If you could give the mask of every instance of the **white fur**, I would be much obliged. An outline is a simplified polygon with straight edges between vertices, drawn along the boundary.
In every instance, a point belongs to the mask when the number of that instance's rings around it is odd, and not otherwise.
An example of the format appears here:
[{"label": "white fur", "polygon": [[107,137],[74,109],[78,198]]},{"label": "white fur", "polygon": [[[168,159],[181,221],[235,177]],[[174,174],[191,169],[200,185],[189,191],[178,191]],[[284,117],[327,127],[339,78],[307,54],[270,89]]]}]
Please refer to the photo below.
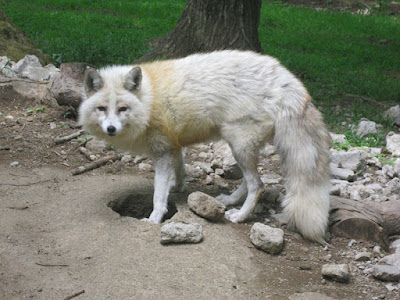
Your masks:
[{"label": "white fur", "polygon": [[[182,147],[209,139],[222,138],[228,142],[244,176],[242,185],[230,196],[222,195],[218,198],[227,205],[234,205],[246,198],[241,210],[233,209],[226,212],[226,217],[233,222],[242,222],[251,215],[262,189],[262,183],[257,172],[258,151],[268,141],[274,141],[282,157],[282,170],[287,179],[286,187],[287,195],[283,203],[283,217],[291,227],[300,231],[305,237],[322,243],[327,226],[329,207],[329,147],[330,139],[319,113],[310,102],[310,96],[300,81],[273,58],[249,52],[231,51],[219,51],[214,53],[193,55],[180,59],[139,65],[143,76],[136,80],[141,83],[134,89],[127,91],[127,75],[134,66],[114,66],[99,70],[99,75],[103,84],[95,84],[96,89],[87,91],[88,99],[83,102],[80,109],[80,122],[87,131],[104,139],[120,148],[136,152],[144,152],[156,158],[154,209],[148,220],[157,223],[161,222],[166,211],[169,191],[174,186],[178,191],[184,188],[184,169]],[[110,125],[116,128],[116,136],[109,136],[107,130]],[[98,106],[107,107],[107,111],[99,111]],[[118,111],[121,106],[127,107],[126,111]]]}]

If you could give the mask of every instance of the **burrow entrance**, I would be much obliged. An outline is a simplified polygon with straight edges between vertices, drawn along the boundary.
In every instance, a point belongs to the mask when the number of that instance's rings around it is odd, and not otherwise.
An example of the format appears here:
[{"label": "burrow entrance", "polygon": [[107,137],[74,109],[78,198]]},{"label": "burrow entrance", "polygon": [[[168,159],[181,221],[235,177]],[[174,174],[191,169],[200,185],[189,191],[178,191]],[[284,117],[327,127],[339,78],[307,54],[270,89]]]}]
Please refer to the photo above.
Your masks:
[{"label": "burrow entrance", "polygon": [[[132,217],[137,219],[148,218],[153,210],[153,191],[148,190],[148,191],[125,192],[109,202],[107,206],[122,216]],[[169,201],[168,206],[168,210],[167,214],[163,217],[163,222],[173,217],[177,213],[177,209],[175,205],[174,201]]]}]

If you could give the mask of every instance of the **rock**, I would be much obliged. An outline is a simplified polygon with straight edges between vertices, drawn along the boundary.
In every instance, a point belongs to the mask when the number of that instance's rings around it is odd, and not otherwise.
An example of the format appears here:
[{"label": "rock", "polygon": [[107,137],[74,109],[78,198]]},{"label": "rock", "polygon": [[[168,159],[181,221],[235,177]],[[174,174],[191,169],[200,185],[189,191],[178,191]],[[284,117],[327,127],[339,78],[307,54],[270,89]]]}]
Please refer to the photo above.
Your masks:
[{"label": "rock", "polygon": [[377,128],[377,126],[375,122],[367,120],[361,120],[358,125],[356,134],[361,137],[363,137],[368,134],[376,134],[378,133]]},{"label": "rock", "polygon": [[13,67],[13,70],[17,73],[21,74],[26,68],[31,67],[42,67],[42,66],[38,58],[34,55],[26,55],[23,59],[19,60]]},{"label": "rock", "polygon": [[331,173],[332,177],[338,179],[342,180],[346,180],[350,182],[355,181],[356,177],[356,176],[353,171],[348,169],[338,168],[336,164],[331,163],[330,165]]},{"label": "rock", "polygon": [[382,281],[390,281],[394,282],[400,280],[400,271],[397,267],[389,265],[374,265],[372,268],[372,273],[371,273],[374,278],[379,280]]},{"label": "rock", "polygon": [[289,295],[289,300],[335,300],[335,299],[328,296],[320,293],[318,292],[307,292],[303,293],[296,293],[290,296]]},{"label": "rock", "polygon": [[339,168],[342,168],[352,170],[353,172],[358,171],[364,171],[366,166],[366,161],[367,155],[364,151],[358,150],[352,150],[345,152],[347,151],[334,152],[332,153],[331,158],[332,163],[336,164]]},{"label": "rock", "polygon": [[265,188],[260,196],[259,201],[259,202],[266,203],[276,203],[277,200],[280,194],[281,189],[274,187],[268,187],[266,188]]},{"label": "rock", "polygon": [[392,180],[388,182],[386,186],[383,190],[383,195],[389,196],[394,194],[399,195],[400,195],[400,179],[398,178],[393,178]]},{"label": "rock", "polygon": [[10,166],[15,167],[19,165],[20,163],[17,161],[13,161],[15,162],[10,163]]},{"label": "rock", "polygon": [[194,223],[190,224],[180,223],[171,222],[171,223],[166,224],[161,227],[161,244],[174,243],[198,243],[202,241],[203,237],[202,227],[200,224]]},{"label": "rock", "polygon": [[201,168],[198,165],[197,167],[189,164],[185,164],[185,168],[186,174],[190,177],[196,178],[200,178],[204,176],[205,175],[205,171]]},{"label": "rock", "polygon": [[400,268],[400,250],[398,250],[394,253],[383,257],[381,261],[383,263],[397,267],[399,270]]},{"label": "rock", "polygon": [[232,154],[231,150],[229,146],[226,142],[220,141],[219,141],[213,145],[214,155],[215,155],[217,159],[221,159],[222,161],[222,168],[224,172],[223,174],[226,179],[241,179],[243,176],[242,172],[236,162]]},{"label": "rock", "polygon": [[193,164],[194,166],[199,168],[206,172],[208,174],[214,173],[214,171],[211,166],[211,163],[195,161],[194,163],[193,161]]},{"label": "rock", "polygon": [[126,163],[128,163],[132,161],[132,156],[130,154],[126,154],[128,155],[124,155],[121,159],[121,162]]},{"label": "rock", "polygon": [[63,63],[60,67],[60,74],[54,80],[50,90],[51,93],[56,100],[59,105],[71,106],[76,109],[78,108],[83,98],[83,82],[84,74],[88,66],[86,63]]},{"label": "rock", "polygon": [[332,133],[330,132],[331,137],[333,141],[338,143],[343,144],[346,142],[346,136],[343,134],[338,134]]},{"label": "rock", "polygon": [[107,147],[105,142],[101,140],[94,138],[93,139],[88,141],[85,145],[86,148],[90,151],[96,153],[103,153],[103,152],[106,148]]},{"label": "rock", "polygon": [[139,163],[138,166],[140,170],[145,171],[150,171],[152,169],[152,165],[147,163],[141,162],[143,163]]},{"label": "rock", "polygon": [[324,278],[335,281],[344,283],[348,283],[350,281],[350,277],[349,266],[346,264],[324,264],[322,267],[322,274]]},{"label": "rock", "polygon": [[391,119],[395,125],[400,126],[400,105],[395,105],[397,106],[392,107],[384,113],[384,116]]},{"label": "rock", "polygon": [[188,197],[188,205],[190,209],[198,215],[208,220],[215,221],[222,220],[224,217],[225,209],[226,209],[225,205],[213,197],[201,192],[193,192]]},{"label": "rock", "polygon": [[256,222],[252,227],[250,233],[250,238],[252,243],[258,248],[268,253],[273,254],[277,254],[283,249],[284,243],[284,233],[282,229],[270,227],[271,226]]},{"label": "rock", "polygon": [[400,134],[394,134],[393,132],[389,132],[386,137],[386,149],[394,156],[400,156]]},{"label": "rock", "polygon": [[372,257],[372,253],[368,252],[361,252],[355,255],[355,261],[359,261],[358,262],[371,260]]},{"label": "rock", "polygon": [[45,67],[46,68],[40,67],[26,67],[23,72],[19,73],[22,78],[26,78],[35,81],[43,82],[44,81],[49,81],[55,78],[58,73],[60,72],[57,68]]}]

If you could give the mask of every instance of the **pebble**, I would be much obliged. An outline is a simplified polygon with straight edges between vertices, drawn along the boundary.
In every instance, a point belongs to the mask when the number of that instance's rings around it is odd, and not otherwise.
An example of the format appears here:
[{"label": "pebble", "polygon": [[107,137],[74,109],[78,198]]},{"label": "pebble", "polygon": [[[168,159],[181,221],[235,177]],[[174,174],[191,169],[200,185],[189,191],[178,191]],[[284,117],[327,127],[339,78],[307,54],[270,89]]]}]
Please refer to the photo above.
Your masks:
[{"label": "pebble", "polygon": [[215,198],[201,192],[193,192],[188,197],[188,205],[190,209],[198,215],[206,219],[211,221],[215,221],[222,220],[224,217],[225,210],[226,208],[224,204],[223,204]]},{"label": "pebble", "polygon": [[372,271],[371,273],[374,278],[383,281],[390,281],[395,282],[400,280],[400,271],[397,267],[389,265],[375,265],[372,267]]},{"label": "pebble", "polygon": [[166,224],[161,227],[161,241],[160,239],[161,244],[176,243],[200,243],[203,239],[203,230],[201,225],[197,223],[193,223],[189,224],[172,222]]},{"label": "pebble", "polygon": [[271,254],[277,254],[282,251],[284,244],[284,233],[282,229],[278,228],[274,228],[270,226],[257,222],[252,227],[250,233],[250,238],[252,243],[259,249]]},{"label": "pebble", "polygon": [[371,260],[372,257],[372,253],[368,252],[361,252],[355,255],[355,261],[359,261],[358,262]]},{"label": "pebble", "polygon": [[11,162],[10,165],[10,166],[15,167],[19,165],[20,163],[17,161],[13,161],[15,162]]},{"label": "pebble", "polygon": [[324,264],[322,267],[322,274],[324,278],[335,281],[343,283],[347,283],[350,281],[350,277],[349,266],[346,264]]}]

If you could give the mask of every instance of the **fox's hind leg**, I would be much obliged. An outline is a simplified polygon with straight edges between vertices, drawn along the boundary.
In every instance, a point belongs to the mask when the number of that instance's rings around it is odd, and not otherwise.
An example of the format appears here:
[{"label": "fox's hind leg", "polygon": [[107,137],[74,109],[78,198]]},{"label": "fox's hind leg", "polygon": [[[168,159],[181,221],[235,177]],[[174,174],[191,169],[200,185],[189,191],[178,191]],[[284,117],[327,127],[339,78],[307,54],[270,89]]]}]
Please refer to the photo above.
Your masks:
[{"label": "fox's hind leg", "polygon": [[232,150],[233,155],[242,171],[243,175],[243,181],[239,188],[229,196],[224,195],[219,198],[226,204],[237,204],[248,193],[241,210],[235,209],[228,210],[225,214],[226,218],[235,223],[243,221],[249,217],[257,203],[263,187],[263,184],[258,173],[257,168],[259,150],[270,136],[274,126],[264,123],[250,121],[246,119],[245,123],[232,124],[227,125],[222,128],[222,136],[229,144]]},{"label": "fox's hind leg", "polygon": [[186,186],[185,182],[186,176],[184,161],[184,149],[180,149],[174,156],[173,162],[173,166],[175,174],[175,183],[171,190],[172,192],[176,192],[180,193],[185,191]]}]

